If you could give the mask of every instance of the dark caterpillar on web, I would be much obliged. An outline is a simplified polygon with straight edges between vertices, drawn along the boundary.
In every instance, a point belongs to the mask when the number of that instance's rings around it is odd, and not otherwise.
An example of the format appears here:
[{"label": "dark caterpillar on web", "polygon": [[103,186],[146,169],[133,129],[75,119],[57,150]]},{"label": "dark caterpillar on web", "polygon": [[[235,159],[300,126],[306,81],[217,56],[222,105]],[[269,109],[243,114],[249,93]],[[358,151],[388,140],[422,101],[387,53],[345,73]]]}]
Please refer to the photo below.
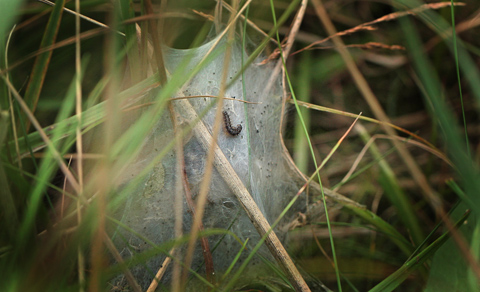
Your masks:
[{"label": "dark caterpillar on web", "polygon": [[233,127],[231,124],[230,118],[227,112],[225,111],[223,111],[223,112],[225,127],[227,131],[230,135],[235,136],[239,134],[242,130],[242,126],[239,124],[238,123],[236,127]]}]

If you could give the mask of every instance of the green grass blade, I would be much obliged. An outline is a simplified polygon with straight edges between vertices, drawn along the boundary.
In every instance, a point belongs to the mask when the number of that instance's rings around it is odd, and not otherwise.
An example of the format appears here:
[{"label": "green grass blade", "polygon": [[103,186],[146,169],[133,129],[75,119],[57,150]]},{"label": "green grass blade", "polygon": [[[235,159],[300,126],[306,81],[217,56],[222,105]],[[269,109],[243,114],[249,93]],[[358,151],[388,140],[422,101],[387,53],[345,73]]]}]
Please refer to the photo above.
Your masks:
[{"label": "green grass blade", "polygon": [[[34,226],[36,216],[39,210],[39,207],[41,203],[42,197],[48,185],[48,184],[58,167],[56,160],[53,157],[52,151],[49,148],[41,162],[38,172],[38,180],[36,180],[31,192],[29,199],[29,203],[27,207],[19,230],[17,239],[18,243],[18,250],[21,251],[28,242],[28,238],[33,235],[32,233]],[[73,112],[75,101],[75,78],[74,78],[65,97],[62,107],[57,117],[57,121],[63,120]],[[59,137],[64,136],[65,128],[69,125],[65,125],[65,127],[56,127],[52,133],[53,146],[58,150],[61,146]]]},{"label": "green grass blade", "polygon": [[[478,289],[471,289],[471,284],[469,280],[469,268],[463,256],[459,250],[457,245],[453,239],[449,239],[435,254],[432,259],[429,277],[425,290],[427,292],[436,292],[459,291],[471,292],[478,291]],[[478,252],[478,238],[475,240],[475,234],[478,229],[478,225],[474,216],[470,216],[467,222],[460,227],[459,231],[465,239],[472,242],[477,239],[477,245],[472,247],[472,252]],[[460,201],[459,205],[452,213],[451,218],[459,218],[465,214],[465,210],[468,210],[468,205]],[[475,282],[473,286],[478,285]]]},{"label": "green grass blade", "polygon": [[[309,50],[302,55],[299,66],[302,70],[298,73],[298,77],[295,83],[299,85],[296,87],[297,97],[305,102],[310,102],[311,89],[311,66],[312,60],[310,52]],[[309,158],[308,145],[304,130],[301,123],[298,120],[295,124],[294,152],[294,161],[299,170],[303,173],[308,173],[308,167]],[[310,111],[305,108],[300,108],[301,114],[304,120],[306,129],[310,129]]]},{"label": "green grass blade", "polygon": [[[460,39],[456,39],[456,46],[454,45],[452,35],[448,33],[452,32],[452,28],[444,18],[436,12],[431,10],[426,10],[426,11],[419,13],[418,16],[421,20],[445,40],[446,43],[455,56],[454,50],[456,49],[458,53],[458,61],[464,77],[471,89],[473,96],[476,97],[477,103],[480,103],[480,71],[475,62],[466,49],[466,47]],[[400,6],[411,8],[418,7],[424,3],[417,0],[399,0],[393,3]],[[429,70],[426,67],[425,70]]]},{"label": "green grass blade", "polygon": [[[43,84],[48,67],[52,54],[52,49],[39,55],[36,59],[24,97],[26,103],[33,112],[35,111]],[[40,45],[40,50],[49,47],[55,43],[56,38],[60,24],[65,3],[65,0],[57,0],[55,5],[52,11]]]},{"label": "green grass blade", "polygon": [[[13,194],[11,193],[9,180],[5,172],[3,158],[0,161],[0,187],[0,210],[0,245],[11,244],[10,242],[4,242],[4,240],[10,241],[8,240],[15,237],[14,236],[18,227],[19,219]],[[0,111],[0,150],[2,150],[8,129],[8,124],[9,116],[6,111]]]},{"label": "green grass blade", "polygon": [[[105,104],[104,102],[89,108],[82,113],[82,129],[94,127],[104,120],[106,114],[105,109]],[[136,96],[140,93],[144,92],[155,85],[158,78],[157,75],[153,75],[132,87],[120,93],[119,99],[123,100],[131,96]],[[75,128],[78,122],[78,118],[76,115],[59,121],[55,124],[44,128],[45,133],[50,137],[51,137],[54,130],[59,127],[68,127],[72,131],[64,132],[62,138],[71,135],[75,133]],[[45,147],[45,144],[38,133],[39,132],[34,132],[25,137],[19,138],[20,152],[23,155],[29,154],[29,150],[25,145],[25,140],[28,140],[33,150],[37,150]],[[13,141],[9,143],[9,147],[13,150],[14,145]]]},{"label": "green grass blade", "polygon": [[[436,114],[433,118],[438,120],[440,128],[442,129],[448,152],[453,162],[457,168],[458,173],[465,185],[463,187],[467,196],[473,204],[480,205],[480,181],[478,178],[480,175],[478,168],[474,165],[466,152],[466,146],[458,131],[458,124],[451,110],[443,99],[443,95],[441,90],[442,86],[438,76],[431,64],[425,56],[420,41],[418,34],[410,19],[404,18],[400,20],[405,34],[409,50],[414,63],[415,68],[418,73],[422,85],[425,89],[424,96],[425,94],[426,103],[432,105],[432,113]],[[480,84],[480,77],[476,82]]]},{"label": "green grass blade", "polygon": [[463,122],[465,137],[465,141],[467,149],[467,152],[470,156],[470,149],[468,135],[467,130],[467,126],[465,114],[464,102],[463,98],[461,81],[459,65],[458,57],[458,53],[457,36],[455,28],[455,8],[453,0],[451,0],[451,4],[452,4],[450,8],[451,12],[452,30],[452,37],[453,35],[452,42],[453,52],[455,60],[456,74],[458,84],[459,88],[459,95],[460,99],[461,107]]},{"label": "green grass blade", "polygon": [[[409,231],[410,230],[413,240],[416,244],[420,244],[424,238],[423,232],[420,227],[420,224],[412,205],[403,190],[400,186],[394,172],[390,166],[385,160],[381,159],[382,154],[374,142],[372,143],[369,149],[375,159],[378,160],[378,164],[381,172],[379,179],[380,184],[382,185],[388,198],[398,211],[399,217]],[[359,131],[361,139],[367,144],[371,137],[365,130]]]},{"label": "green grass blade", "polygon": [[[13,23],[18,16],[20,7],[24,2],[21,0],[13,1],[7,0],[0,0],[0,70],[5,69],[6,65],[6,61],[5,59],[7,46],[6,48],[9,32],[9,31],[13,29]],[[6,109],[8,104],[8,99],[7,88],[4,82],[0,80],[0,93],[2,93],[0,96],[0,110]]]},{"label": "green grass blade", "polygon": [[352,205],[344,205],[350,211],[378,229],[381,232],[390,238],[401,251],[407,256],[411,255],[414,249],[407,239],[406,239],[391,225],[378,216],[374,213],[369,210],[356,207]]},{"label": "green grass blade", "polygon": [[[449,239],[450,235],[448,232],[442,235],[435,241],[422,251],[416,256],[407,262],[400,268],[369,291],[372,292],[387,292],[392,291],[398,287],[409,275],[422,266],[425,261],[431,258],[436,251]],[[470,213],[465,213],[459,221],[454,225],[458,228],[468,217]]]}]

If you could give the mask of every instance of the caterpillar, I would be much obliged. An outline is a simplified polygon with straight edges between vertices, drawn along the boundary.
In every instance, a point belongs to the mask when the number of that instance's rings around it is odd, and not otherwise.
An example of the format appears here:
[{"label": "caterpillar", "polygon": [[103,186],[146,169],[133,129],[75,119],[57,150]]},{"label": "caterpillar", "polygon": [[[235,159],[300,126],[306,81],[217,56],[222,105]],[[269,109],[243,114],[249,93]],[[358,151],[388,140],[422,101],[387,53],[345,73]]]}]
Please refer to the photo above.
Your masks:
[{"label": "caterpillar", "polygon": [[223,111],[224,121],[226,130],[230,135],[235,136],[239,134],[242,130],[242,126],[241,124],[237,124],[236,128],[232,126],[229,115],[226,111]]}]

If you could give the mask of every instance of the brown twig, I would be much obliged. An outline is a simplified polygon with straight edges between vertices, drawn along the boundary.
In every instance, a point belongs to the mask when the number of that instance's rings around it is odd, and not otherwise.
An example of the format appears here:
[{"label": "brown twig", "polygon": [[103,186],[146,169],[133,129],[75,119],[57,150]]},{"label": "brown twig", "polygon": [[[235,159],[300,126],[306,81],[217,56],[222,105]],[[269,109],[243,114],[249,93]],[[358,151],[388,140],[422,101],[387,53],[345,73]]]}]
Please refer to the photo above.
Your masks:
[{"label": "brown twig", "polygon": [[104,234],[104,242],[107,248],[113,256],[123,270],[126,279],[129,284],[131,289],[136,292],[140,292],[142,291],[139,285],[132,274],[128,268],[125,264],[122,257],[113,243],[109,236],[105,233]]},{"label": "brown twig", "polygon": [[[385,126],[390,127],[394,129],[402,132],[414,138],[423,143],[432,149],[438,152],[438,149],[432,144],[423,138],[411,132],[392,123],[379,120],[368,117],[363,116],[358,119]],[[353,118],[357,118],[357,115],[352,113],[325,107],[297,100],[298,104],[306,108],[310,108],[327,112],[341,115]],[[288,102],[294,104],[293,100],[289,99]]]},{"label": "brown twig", "polygon": [[[364,23],[349,29],[339,32],[338,32],[323,39],[312,43],[304,48],[291,54],[294,55],[306,50],[310,49],[315,46],[324,43],[336,37],[348,35],[361,31],[371,31],[377,29],[371,25],[380,23],[385,22],[391,21],[408,15],[415,15],[423,11],[430,9],[438,9],[446,7],[451,6],[451,2],[441,2],[435,3],[425,4],[419,7],[405,11],[394,12],[376,19],[372,21]],[[453,4],[456,6],[463,6],[466,4],[459,2]]]},{"label": "brown twig", "polygon": [[[159,283],[170,263],[172,259],[170,256],[167,256],[157,272],[157,273],[154,279],[151,283],[146,292],[155,292],[156,289]],[[175,248],[173,248],[169,251],[169,255],[174,256],[175,250]]]},{"label": "brown twig", "polygon": [[[210,283],[214,284],[214,269],[213,260],[208,241],[206,237],[200,237],[200,241],[204,258],[207,279]],[[188,184],[188,178],[184,167],[183,176],[183,185],[185,193],[185,197],[189,208],[191,212],[193,217],[197,216],[195,210],[195,205],[193,201],[191,191]],[[199,232],[204,231],[204,227],[202,222],[200,220]]]},{"label": "brown twig", "polygon": [[[151,35],[154,48],[155,58],[159,75],[159,80],[162,85],[167,83],[167,77],[164,62],[162,50],[160,45],[161,45],[160,35],[157,29],[157,25],[153,19],[149,19],[149,23],[150,35]],[[147,15],[154,15],[153,6],[150,0],[145,0],[144,4],[146,9]],[[160,30],[163,34],[163,25],[160,25]]]},{"label": "brown twig", "polygon": [[[197,219],[197,215],[195,209],[195,205],[193,201],[191,191],[189,186],[184,157],[183,146],[183,141],[181,133],[179,130],[176,118],[177,115],[174,110],[172,102],[169,103],[169,109],[176,140],[176,151],[177,167],[176,176],[178,185],[175,193],[177,194],[175,203],[176,207],[175,234],[178,239],[182,234],[182,228],[183,202],[181,194],[184,193],[187,204],[195,222],[198,222],[198,229],[200,233],[204,228],[202,221]],[[214,284],[214,277],[213,279],[214,272],[213,261],[207,238],[201,236],[200,240],[204,257],[207,279],[210,283]],[[172,284],[174,289],[181,287],[180,283],[174,283]],[[176,261],[175,265],[177,269],[176,273],[179,273],[180,267]],[[180,279],[177,274],[176,282]]]},{"label": "brown twig", "polygon": [[79,191],[79,186],[77,181],[71,172],[66,165],[58,151],[55,147],[52,142],[48,137],[43,129],[30,110],[27,105],[14,87],[11,83],[5,76],[0,74],[1,78],[2,78],[20,106],[26,115],[29,120],[37,131],[51,152],[54,158],[57,162],[59,164],[60,168],[74,189],[74,190]]}]

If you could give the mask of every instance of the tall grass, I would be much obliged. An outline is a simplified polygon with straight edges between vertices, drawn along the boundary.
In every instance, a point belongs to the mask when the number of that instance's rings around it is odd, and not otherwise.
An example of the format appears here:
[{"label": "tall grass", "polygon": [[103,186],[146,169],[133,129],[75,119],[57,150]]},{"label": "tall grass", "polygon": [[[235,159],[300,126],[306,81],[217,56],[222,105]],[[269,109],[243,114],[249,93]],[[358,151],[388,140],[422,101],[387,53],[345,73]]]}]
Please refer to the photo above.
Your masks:
[{"label": "tall grass", "polygon": [[[480,99],[480,74],[477,64],[479,42],[473,32],[477,18],[469,12],[479,10],[476,1],[466,1],[465,6],[452,6],[436,10],[431,7],[411,15],[396,14],[389,23],[379,23],[344,34],[339,34],[307,52],[300,49],[334,34],[328,24],[338,31],[344,31],[387,14],[416,9],[424,2],[405,0],[386,5],[372,2],[344,3],[333,1],[311,1],[299,33],[287,37],[296,38],[295,51],[283,64],[295,109],[288,108],[285,141],[302,172],[325,189],[326,196],[315,197],[290,233],[289,249],[312,291],[319,291],[324,284],[337,291],[422,291],[479,291],[480,191],[476,126]],[[142,290],[130,272],[131,268],[159,255],[170,257],[180,268],[190,269],[172,249],[187,245],[190,236],[184,235],[158,245],[125,226],[110,215],[169,151],[181,147],[173,141],[124,189],[118,190],[116,183],[121,172],[141,150],[142,144],[161,115],[168,110],[169,97],[196,72],[167,72],[157,46],[154,62],[146,58],[152,38],[138,32],[154,32],[152,19],[144,19],[151,1],[79,1],[57,0],[53,7],[34,1],[0,1],[0,270],[2,291],[56,291],[115,290],[110,281],[114,276],[125,275],[132,291]],[[212,23],[194,10],[217,16],[213,23],[226,20],[215,14],[215,3],[191,1],[166,7],[154,6],[170,17],[159,20],[167,44],[179,47],[197,46],[203,42]],[[298,9],[297,2],[279,1],[253,2],[243,15],[267,33],[252,54],[258,54],[274,36],[281,42]],[[280,268],[271,265],[270,269],[281,281],[268,281],[259,277],[255,283],[237,285],[248,266],[234,262],[225,272],[224,289],[259,289],[269,291],[290,291],[296,287]],[[111,224],[122,227],[153,246],[152,250],[124,262],[107,236]],[[214,290],[218,288],[203,272],[189,270],[199,286]],[[84,19],[79,28],[74,14],[68,13],[65,7],[108,24],[108,30]],[[330,203],[334,193],[330,187],[360,204]],[[236,237],[227,230],[199,230],[199,238],[225,234]],[[153,91],[153,102],[147,105],[135,104],[136,98]],[[128,116],[123,114],[134,107],[146,107],[144,114]],[[359,112],[363,112],[354,130],[346,131]],[[128,117],[134,121],[128,129],[119,126]],[[108,266],[109,257],[117,258],[117,264]],[[188,128],[178,135],[188,137],[192,129]],[[402,131],[394,131],[390,125],[398,123]],[[93,140],[95,148],[82,147]],[[242,61],[246,66],[253,62],[251,58]],[[396,50],[393,45],[403,46],[405,50]],[[244,23],[244,32],[253,28]],[[93,129],[101,134],[89,136]],[[160,286],[158,290],[165,291],[171,288]],[[76,37],[82,41],[76,48]]]}]

